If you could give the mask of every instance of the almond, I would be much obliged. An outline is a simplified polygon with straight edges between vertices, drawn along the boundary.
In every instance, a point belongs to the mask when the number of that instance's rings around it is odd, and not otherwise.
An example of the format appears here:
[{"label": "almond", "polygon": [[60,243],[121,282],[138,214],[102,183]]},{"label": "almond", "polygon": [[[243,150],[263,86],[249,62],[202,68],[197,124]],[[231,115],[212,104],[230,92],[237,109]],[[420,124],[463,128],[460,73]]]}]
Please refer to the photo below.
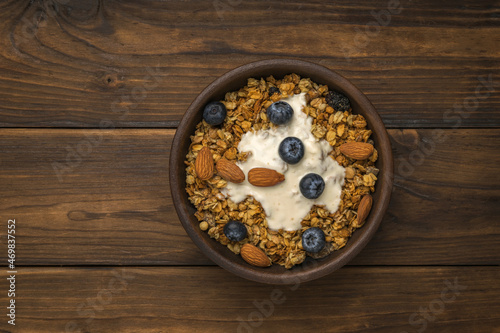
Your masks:
[{"label": "almond", "polygon": [[240,183],[245,180],[245,176],[243,172],[235,163],[224,158],[221,158],[216,164],[216,168],[220,176],[226,180],[235,183]]},{"label": "almond", "polygon": [[240,253],[243,259],[248,263],[254,266],[261,267],[266,267],[271,266],[271,262],[267,255],[261,250],[252,244],[246,243],[241,248]]},{"label": "almond", "polygon": [[262,168],[252,168],[248,173],[248,180],[252,185],[260,187],[266,187],[273,186],[280,183],[285,180],[284,175],[272,169]]},{"label": "almond", "polygon": [[369,214],[372,206],[373,200],[372,196],[369,194],[365,194],[367,195],[364,195],[359,204],[357,212],[357,223],[360,227],[361,226]]},{"label": "almond", "polygon": [[353,159],[358,160],[364,160],[368,158],[372,155],[374,148],[372,144],[361,142],[357,142],[351,141],[353,142],[346,142],[340,146],[340,152],[346,156]]},{"label": "almond", "polygon": [[199,151],[195,161],[195,171],[198,177],[202,180],[208,180],[213,176],[214,172],[214,163],[213,156],[209,148],[205,146]]}]

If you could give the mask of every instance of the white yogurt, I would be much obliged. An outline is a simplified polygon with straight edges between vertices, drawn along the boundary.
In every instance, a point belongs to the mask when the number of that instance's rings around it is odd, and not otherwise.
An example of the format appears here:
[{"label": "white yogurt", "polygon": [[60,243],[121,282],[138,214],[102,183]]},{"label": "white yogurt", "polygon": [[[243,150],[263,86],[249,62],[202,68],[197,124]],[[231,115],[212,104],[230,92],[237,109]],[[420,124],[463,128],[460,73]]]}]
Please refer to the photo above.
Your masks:
[{"label": "white yogurt", "polygon": [[[281,125],[274,129],[262,130],[244,133],[238,147],[239,152],[252,152],[245,162],[239,162],[238,166],[242,169],[248,179],[248,170],[257,167],[263,167],[275,170],[285,175],[285,180],[280,184],[269,187],[257,187],[250,184],[247,179],[243,182],[239,184],[229,182],[223,193],[237,203],[242,201],[248,196],[252,196],[260,202],[266,214],[268,227],[273,230],[283,229],[287,231],[297,230],[301,228],[301,222],[308,213],[313,205],[322,205],[331,212],[335,212],[339,205],[342,186],[344,182],[345,169],[327,154],[333,149],[326,140],[318,140],[310,133],[313,119],[301,111],[306,104],[305,93],[282,99],[290,104],[294,111],[293,118],[285,125]],[[300,162],[294,165],[288,164],[281,159],[278,153],[278,149],[282,140],[290,136],[298,137],[304,143],[305,153]],[[303,176],[309,173],[316,173],[322,176],[325,182],[325,190],[318,199],[307,199],[300,192],[299,183]]]}]

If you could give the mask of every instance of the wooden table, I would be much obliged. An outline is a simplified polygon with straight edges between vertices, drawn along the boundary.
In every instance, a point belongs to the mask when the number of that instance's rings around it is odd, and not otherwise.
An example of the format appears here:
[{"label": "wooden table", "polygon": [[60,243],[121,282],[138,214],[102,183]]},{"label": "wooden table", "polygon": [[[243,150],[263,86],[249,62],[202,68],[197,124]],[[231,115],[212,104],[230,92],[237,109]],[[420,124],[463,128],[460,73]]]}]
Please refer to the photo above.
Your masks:
[{"label": "wooden table", "polygon": [[[407,0],[395,1],[265,1],[217,0],[211,1],[9,0],[0,2],[0,195],[2,278],[0,285],[1,332],[492,332],[500,332],[500,111],[500,9],[498,1]],[[367,95],[381,115],[392,139],[396,174],[391,204],[376,236],[351,264],[324,278],[296,286],[270,286],[247,281],[218,268],[199,251],[185,233],[175,213],[170,194],[168,174],[169,151],[174,131],[188,105],[204,87],[222,74],[247,62],[278,57],[301,59],[321,64],[348,78]],[[7,268],[8,219],[15,219],[15,268]],[[15,299],[15,327],[7,323],[10,299]],[[8,296],[8,276],[15,275],[15,298]]]}]

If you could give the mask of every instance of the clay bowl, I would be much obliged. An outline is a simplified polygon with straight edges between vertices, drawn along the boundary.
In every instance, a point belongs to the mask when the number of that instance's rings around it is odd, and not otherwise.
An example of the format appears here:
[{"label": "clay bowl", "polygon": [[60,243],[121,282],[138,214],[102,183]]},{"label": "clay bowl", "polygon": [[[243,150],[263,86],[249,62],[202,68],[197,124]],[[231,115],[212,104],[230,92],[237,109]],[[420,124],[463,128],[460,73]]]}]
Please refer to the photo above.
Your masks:
[{"label": "clay bowl", "polygon": [[[225,269],[241,277],[258,282],[272,284],[295,284],[319,278],[333,272],[349,262],[361,251],[373,236],[380,224],[389,203],[392,187],[393,161],[390,143],[385,127],[373,106],[363,93],[345,78],[322,66],[304,61],[284,59],[272,59],[247,64],[230,71],[214,81],[197,96],[185,113],[176,132],[172,145],[170,159],[170,184],[173,201],[181,223],[193,241],[207,257]],[[194,215],[196,210],[189,201],[185,188],[186,175],[184,162],[190,143],[190,136],[194,133],[196,124],[201,121],[204,105],[210,101],[223,99],[226,92],[237,90],[246,85],[247,79],[251,77],[258,78],[272,75],[278,79],[290,73],[296,73],[303,77],[309,77],[316,83],[328,85],[329,89],[333,89],[342,92],[350,99],[353,112],[361,114],[365,117],[369,127],[373,132],[372,137],[380,156],[376,165],[380,170],[371,212],[363,227],[355,231],[345,247],[322,259],[315,260],[308,257],[304,263],[288,270],[278,265],[262,268],[251,266],[224,246],[209,237],[207,233],[199,229],[199,223]]]}]

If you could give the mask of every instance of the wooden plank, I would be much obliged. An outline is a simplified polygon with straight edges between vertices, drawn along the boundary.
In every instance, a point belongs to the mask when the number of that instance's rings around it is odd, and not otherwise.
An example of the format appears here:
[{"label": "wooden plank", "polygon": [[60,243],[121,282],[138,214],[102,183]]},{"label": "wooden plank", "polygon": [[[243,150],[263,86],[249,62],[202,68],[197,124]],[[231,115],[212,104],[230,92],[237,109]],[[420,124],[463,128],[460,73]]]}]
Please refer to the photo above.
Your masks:
[{"label": "wooden plank", "polygon": [[[102,119],[109,119],[118,127],[175,127],[191,102],[202,89],[220,75],[240,65],[257,60],[284,57],[313,61],[337,71],[349,79],[369,97],[389,128],[441,127],[456,128],[456,122],[443,114],[467,102],[469,117],[462,117],[458,127],[500,127],[499,98],[500,39],[499,10],[494,0],[464,5],[451,1],[401,1],[401,7],[388,17],[378,17],[383,27],[378,26],[373,15],[388,9],[388,1],[374,3],[370,1],[295,2],[284,4],[280,1],[207,2],[193,0],[180,2],[150,1],[67,1],[55,9],[45,9],[45,19],[39,19],[41,1],[26,3],[12,0],[3,2],[0,17],[0,127],[98,127]],[[491,91],[481,87],[478,77],[486,78],[490,75],[492,82]],[[485,99],[476,100],[475,92],[479,86]],[[373,29],[368,35],[366,27]]]},{"label": "wooden plank", "polygon": [[[500,268],[493,267],[346,267],[328,276],[312,282],[286,286],[270,286],[244,280],[216,267],[170,267],[142,268],[127,267],[119,268],[21,268],[16,276],[16,325],[15,329],[2,320],[0,327],[5,332],[253,332],[362,332],[418,332],[499,332],[500,322]],[[2,292],[0,304],[7,304],[6,294]],[[2,288],[8,288],[3,278]]]},{"label": "wooden plank", "polygon": [[[465,264],[500,264],[500,255],[489,256],[488,251],[497,252],[500,242],[500,225],[498,217],[500,213],[500,177],[497,170],[500,160],[498,141],[500,137],[500,130],[449,130],[443,131],[439,130],[389,130],[395,163],[395,176],[394,189],[387,214],[374,238],[362,252],[368,256],[359,256],[353,263],[360,264],[371,264],[375,263],[391,265],[394,252],[398,252],[396,263],[402,264],[406,255],[411,259],[407,263],[440,264],[455,262]],[[462,261],[459,256],[474,257],[471,261]]]},{"label": "wooden plank", "polygon": [[[18,242],[18,265],[203,265],[212,263],[200,253],[185,233],[172,206],[168,178],[168,158],[174,130],[155,129],[76,130],[61,129],[0,129],[0,216],[4,220],[15,218],[17,222]],[[498,166],[500,162],[498,147],[500,129],[478,130],[468,129],[444,131],[445,141],[440,143],[436,141],[434,151],[429,153],[434,130],[390,130],[396,162],[396,181],[389,210],[379,230],[367,247],[352,263],[360,265],[466,265],[499,264],[500,225],[497,220],[500,215]],[[54,162],[71,167],[68,172],[62,174],[60,182],[53,168]],[[414,162],[414,170],[410,173],[406,168],[405,160]],[[417,160],[418,152],[423,152],[424,160]],[[80,161],[73,154],[79,151],[82,155]],[[427,142],[422,148],[418,148],[417,142]]]}]

